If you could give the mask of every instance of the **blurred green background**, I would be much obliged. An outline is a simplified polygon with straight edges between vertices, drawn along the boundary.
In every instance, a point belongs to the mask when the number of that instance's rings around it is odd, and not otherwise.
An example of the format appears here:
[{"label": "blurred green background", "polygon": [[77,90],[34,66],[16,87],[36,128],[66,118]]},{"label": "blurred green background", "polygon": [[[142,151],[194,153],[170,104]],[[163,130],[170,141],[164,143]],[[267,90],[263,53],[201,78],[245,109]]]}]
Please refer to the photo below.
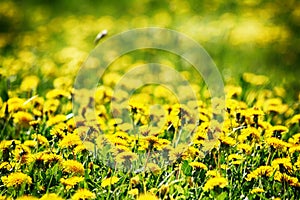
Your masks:
[{"label": "blurred green background", "polygon": [[[40,1],[36,0],[17,0],[11,1],[5,0],[0,2],[0,39],[2,76],[9,78],[14,74],[14,67],[8,67],[11,63],[6,60],[10,58],[19,57],[29,59],[28,53],[39,61],[23,66],[21,71],[29,73],[36,71],[40,73],[56,73],[45,70],[36,70],[46,62],[49,68],[52,64],[59,65],[66,62],[64,59],[70,59],[70,63],[77,59],[72,52],[72,56],[65,54],[67,58],[62,58],[56,53],[75,47],[77,52],[81,52],[77,56],[83,59],[94,47],[93,40],[99,31],[106,29],[111,35],[134,28],[152,26],[166,27],[183,33],[198,41],[208,52],[220,70],[226,82],[230,82],[240,77],[243,72],[251,72],[269,76],[272,83],[282,85],[288,88],[295,96],[299,90],[300,82],[299,78],[300,72],[300,36],[299,32],[300,24],[300,2],[295,0],[256,0],[234,1],[206,0],[202,1],[196,0],[183,1],[179,0],[166,1],[140,0],[127,1],[123,0],[104,0],[100,1],[84,0],[71,1],[51,0]],[[51,65],[51,58],[55,60]],[[8,73],[7,69],[12,69]]]}]

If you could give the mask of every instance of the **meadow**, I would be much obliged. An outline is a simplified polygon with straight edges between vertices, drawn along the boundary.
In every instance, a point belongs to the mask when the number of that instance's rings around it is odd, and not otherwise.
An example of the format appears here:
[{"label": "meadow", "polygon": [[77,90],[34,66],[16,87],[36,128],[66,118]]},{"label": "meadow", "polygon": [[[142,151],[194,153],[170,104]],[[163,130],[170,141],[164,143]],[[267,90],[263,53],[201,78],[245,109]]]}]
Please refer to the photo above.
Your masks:
[{"label": "meadow", "polygon": [[[0,200],[16,199],[20,200],[31,199],[136,199],[140,200],[161,199],[169,200],[192,199],[300,199],[300,93],[297,67],[299,50],[295,46],[299,40],[293,35],[300,17],[299,6],[290,1],[283,9],[277,3],[248,1],[229,8],[219,2],[199,9],[194,2],[175,1],[168,6],[167,1],[160,5],[144,0],[142,4],[131,3],[127,6],[123,1],[115,8],[105,1],[101,13],[91,4],[84,4],[81,11],[76,3],[70,3],[69,7],[64,3],[40,5],[32,0],[27,6],[18,1],[2,1],[0,5],[0,21],[2,29],[0,35]],[[183,33],[199,42],[211,55],[221,73],[224,83],[225,101],[213,99],[203,78],[185,61],[171,53],[146,49],[121,56],[110,65],[95,87],[94,95],[83,90],[76,94],[74,83],[80,69],[96,46],[94,40],[97,34],[106,29],[109,33],[97,43],[99,45],[115,34],[138,27],[166,27]],[[120,82],[125,74],[136,66],[145,64],[148,59],[171,66],[188,81],[198,101],[191,100],[182,105],[175,93],[158,84],[146,85],[130,92],[136,85],[135,78]],[[79,95],[90,101],[78,106],[74,114],[74,95]],[[287,24],[276,21],[276,15],[283,17],[291,10]],[[185,135],[190,138],[188,144],[181,144],[180,135]],[[219,102],[221,111],[212,107],[213,100]],[[187,88],[178,86],[178,91],[185,94]],[[107,48],[110,56],[116,53]],[[122,7],[129,10],[122,14]],[[197,117],[195,121],[192,114],[196,112]],[[230,12],[234,7],[239,12]],[[56,10],[65,11],[57,15]],[[89,10],[93,14],[87,14],[85,10]],[[150,107],[159,103],[160,107]],[[111,102],[117,102],[114,108]],[[119,86],[116,94],[115,85]]]}]

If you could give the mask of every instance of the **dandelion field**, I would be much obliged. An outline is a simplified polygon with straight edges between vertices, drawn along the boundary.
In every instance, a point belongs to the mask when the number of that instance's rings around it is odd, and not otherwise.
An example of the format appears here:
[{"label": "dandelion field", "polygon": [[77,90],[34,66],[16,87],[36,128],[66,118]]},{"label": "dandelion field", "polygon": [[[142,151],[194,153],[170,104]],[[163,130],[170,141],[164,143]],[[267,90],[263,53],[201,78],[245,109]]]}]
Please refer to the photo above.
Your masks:
[{"label": "dandelion field", "polygon": [[[147,16],[130,13],[113,17],[106,13],[98,17],[84,14],[55,16],[55,9],[35,5],[33,10],[22,11],[20,2],[5,1],[0,3],[1,22],[3,29],[0,36],[0,180],[0,199],[137,199],[141,200],[158,199],[300,199],[300,91],[295,69],[283,75],[281,70],[267,69],[249,69],[249,65],[275,65],[262,57],[269,57],[268,48],[277,47],[280,55],[288,57],[290,62],[295,64],[297,58],[287,51],[281,50],[290,46],[287,41],[292,41],[293,32],[278,24],[269,24],[274,13],[280,13],[273,4],[264,3],[259,11],[270,17],[261,22],[252,12],[260,6],[250,2],[246,5],[239,5],[242,11],[236,16],[224,13],[217,25],[215,20],[200,25],[201,34],[194,28],[201,16],[191,14],[194,4],[186,4],[176,0],[170,7],[171,13],[160,9],[148,2],[143,2],[150,8],[158,8]],[[211,95],[203,78],[185,61],[173,54],[146,49],[121,56],[111,64],[99,81],[93,95],[83,90],[76,93],[74,82],[81,67],[95,46],[94,39],[100,30],[108,29],[108,35],[99,41],[99,45],[113,34],[136,27],[154,26],[170,28],[174,27],[195,39],[213,52],[217,64],[222,66],[220,70],[224,81],[225,103],[218,99],[222,111],[212,109]],[[146,64],[148,60],[170,65],[188,81],[198,101],[188,101],[183,106],[175,94],[166,87],[156,84],[136,88],[138,78],[123,79],[135,66]],[[223,31],[228,39],[225,50],[214,45],[221,40],[218,34]],[[85,105],[78,105],[74,114],[74,95],[87,99]],[[187,89],[182,85],[177,85],[177,92],[187,96]],[[238,46],[241,58],[251,57],[239,62],[233,49]],[[299,10],[296,6],[291,19],[295,21],[299,20]],[[148,8],[132,3],[137,13]],[[253,32],[245,28],[260,23]],[[188,140],[188,144],[182,144],[181,138]],[[221,9],[216,5],[209,8],[213,10]],[[228,28],[235,21],[239,26]],[[116,53],[107,49],[109,55]],[[196,111],[197,121],[192,117]],[[254,57],[261,61],[251,61]],[[254,55],[257,46],[259,52]],[[191,19],[184,24],[184,19]]]}]

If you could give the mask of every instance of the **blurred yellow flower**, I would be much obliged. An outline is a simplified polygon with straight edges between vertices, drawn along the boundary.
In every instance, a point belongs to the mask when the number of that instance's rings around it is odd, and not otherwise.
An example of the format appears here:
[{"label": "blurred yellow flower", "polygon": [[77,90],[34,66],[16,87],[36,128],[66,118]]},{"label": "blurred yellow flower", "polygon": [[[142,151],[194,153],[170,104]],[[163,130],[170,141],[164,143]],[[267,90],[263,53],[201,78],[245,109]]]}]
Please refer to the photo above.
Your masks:
[{"label": "blurred yellow flower", "polygon": [[251,73],[244,73],[243,75],[243,79],[244,81],[249,83],[253,85],[264,85],[269,82],[269,78],[266,76],[262,75],[258,75]]},{"label": "blurred yellow flower", "polygon": [[28,91],[35,90],[37,87],[39,82],[39,78],[37,76],[33,75],[31,76],[26,76],[23,80],[20,86],[21,91]]},{"label": "blurred yellow flower", "polygon": [[118,182],[119,180],[119,178],[115,176],[107,178],[106,178],[102,180],[101,186],[104,187],[106,187],[114,184]]}]

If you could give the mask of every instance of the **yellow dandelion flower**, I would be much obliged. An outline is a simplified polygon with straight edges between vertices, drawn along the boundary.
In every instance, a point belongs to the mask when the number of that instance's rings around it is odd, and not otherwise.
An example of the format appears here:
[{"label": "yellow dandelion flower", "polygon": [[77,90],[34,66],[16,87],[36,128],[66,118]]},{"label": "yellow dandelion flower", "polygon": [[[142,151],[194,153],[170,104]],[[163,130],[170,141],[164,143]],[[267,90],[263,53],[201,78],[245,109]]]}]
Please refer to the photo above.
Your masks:
[{"label": "yellow dandelion flower", "polygon": [[251,190],[250,193],[252,194],[261,193],[265,192],[265,190],[261,188],[255,188]]},{"label": "yellow dandelion flower", "polygon": [[72,134],[70,133],[66,135],[58,144],[59,147],[64,148],[70,148],[74,147],[78,145],[82,145],[82,142],[80,138],[77,134]]},{"label": "yellow dandelion flower", "polygon": [[140,180],[139,176],[137,175],[135,176],[130,179],[130,184],[135,185],[139,184]]},{"label": "yellow dandelion flower", "polygon": [[223,188],[227,186],[228,184],[228,182],[226,178],[222,177],[212,177],[214,178],[210,178],[205,184],[203,188],[204,191],[206,191],[214,189],[214,187],[218,187]]},{"label": "yellow dandelion flower", "polygon": [[147,149],[151,149],[150,150],[154,148],[152,147],[160,146],[159,139],[158,137],[154,136],[150,135],[152,136],[147,136],[143,138],[144,142],[145,140],[148,146]]},{"label": "yellow dandelion flower", "polygon": [[128,135],[129,134],[123,131],[116,131],[118,132],[114,133],[114,137],[116,137],[129,141],[127,140],[131,140],[131,137]]},{"label": "yellow dandelion flower", "polygon": [[277,149],[283,149],[289,147],[293,146],[292,145],[286,142],[274,137],[271,137],[266,139],[266,143],[271,146],[272,146]]},{"label": "yellow dandelion flower", "polygon": [[169,191],[169,185],[167,185],[163,184],[159,189],[159,192],[161,196],[165,196]]},{"label": "yellow dandelion flower", "polygon": [[[130,152],[130,149],[128,147],[120,145],[115,145],[115,147],[114,145],[110,151],[114,154],[113,155],[117,156],[119,154],[123,152]],[[102,144],[97,146],[100,147],[106,145],[104,144],[105,145]]]},{"label": "yellow dandelion flower", "polygon": [[13,173],[12,173],[7,176],[5,176],[1,177],[2,182],[8,187],[15,187],[19,186],[23,184],[31,184],[32,182],[32,181],[31,177],[26,174],[25,174],[21,172],[15,172]]},{"label": "yellow dandelion flower", "polygon": [[269,127],[267,131],[266,132],[265,137],[277,137],[281,138],[281,134],[282,135],[288,132],[290,130],[286,127],[281,125],[277,125]]},{"label": "yellow dandelion flower", "polygon": [[270,177],[274,172],[274,168],[271,166],[261,166],[259,167],[247,175],[246,179],[247,181],[251,181],[252,179],[256,179],[264,175],[268,177]]},{"label": "yellow dandelion flower", "polygon": [[27,160],[30,153],[30,148],[22,144],[16,146],[13,152],[14,158],[17,161],[21,163],[21,164],[26,163]]},{"label": "yellow dandelion flower", "polygon": [[234,96],[239,96],[242,92],[242,88],[239,86],[230,85],[226,85],[225,88],[226,97],[229,99]]},{"label": "yellow dandelion flower", "polygon": [[24,110],[24,106],[25,100],[17,97],[13,97],[15,98],[10,98],[7,100],[8,110],[9,113],[12,113],[16,111]]},{"label": "yellow dandelion flower", "polygon": [[193,143],[196,144],[203,144],[207,138],[207,130],[206,130],[202,128],[198,128],[196,133],[194,134],[193,139]]},{"label": "yellow dandelion flower", "polygon": [[278,171],[277,171],[274,176],[274,179],[280,182],[286,182],[290,185],[296,187],[300,187],[300,184],[297,178],[295,177],[290,176],[285,173],[281,173]]},{"label": "yellow dandelion flower", "polygon": [[26,140],[23,144],[28,147],[33,147],[31,148],[37,147],[37,143],[38,145],[37,141],[33,140]]},{"label": "yellow dandelion flower", "polygon": [[291,171],[293,167],[291,161],[291,160],[288,156],[287,158],[277,158],[273,160],[271,166],[275,168],[274,169],[280,170],[280,166],[282,166],[286,169],[290,171],[290,169]]},{"label": "yellow dandelion flower", "polygon": [[128,146],[128,141],[127,141],[124,139],[117,137],[116,137],[113,135],[108,135],[106,136],[110,143],[114,145],[117,145]]},{"label": "yellow dandelion flower", "polygon": [[139,194],[139,190],[136,188],[134,189],[132,189],[128,191],[128,194],[133,196],[137,196]]},{"label": "yellow dandelion flower", "polygon": [[0,195],[0,200],[7,200],[7,197],[2,195]]},{"label": "yellow dandelion flower", "polygon": [[297,133],[293,135],[292,138],[289,138],[288,142],[292,144],[300,144],[300,133]]},{"label": "yellow dandelion flower", "polygon": [[88,150],[87,149],[86,145],[82,144],[77,146],[74,148],[74,154],[78,154],[84,151],[84,150]]},{"label": "yellow dandelion flower", "polygon": [[14,121],[14,123],[22,126],[28,127],[31,120],[32,122],[34,119],[33,115],[27,112],[21,111],[19,111],[13,115]]},{"label": "yellow dandelion flower", "polygon": [[241,143],[243,144],[238,144],[237,147],[237,149],[244,152],[248,154],[251,153],[252,149],[252,147],[248,144]]},{"label": "yellow dandelion flower", "polygon": [[157,164],[153,163],[147,163],[146,168],[146,169],[150,171],[154,174],[156,174],[160,173],[161,169]]},{"label": "yellow dandelion flower", "polygon": [[12,146],[18,145],[22,143],[18,140],[4,140],[0,142],[0,149],[5,150],[3,149],[8,149]]},{"label": "yellow dandelion flower", "polygon": [[0,169],[7,169],[7,170],[11,169],[11,166],[9,162],[1,162],[0,165]]},{"label": "yellow dandelion flower", "polygon": [[47,100],[44,104],[43,109],[43,113],[51,114],[55,112],[56,112],[56,109],[57,111],[59,104],[60,106],[60,101],[57,99],[51,99]]},{"label": "yellow dandelion flower", "polygon": [[221,177],[221,175],[219,171],[217,170],[209,170],[206,172],[206,176],[215,177]]},{"label": "yellow dandelion flower", "polygon": [[101,185],[102,187],[106,187],[114,184],[118,182],[119,180],[119,178],[115,176],[114,176],[107,178],[103,179]]},{"label": "yellow dandelion flower", "polygon": [[238,165],[242,163],[244,159],[245,158],[241,155],[237,154],[230,154],[228,157],[228,161],[232,163],[233,164],[237,164]]},{"label": "yellow dandelion flower", "polygon": [[287,122],[288,125],[293,124],[300,124],[300,114],[298,114],[294,115],[291,119],[290,118]]},{"label": "yellow dandelion flower", "polygon": [[135,153],[128,151],[130,152],[125,152],[127,151],[119,153],[116,157],[116,162],[121,163],[125,163],[130,162],[130,163],[135,160],[138,159],[138,155]]},{"label": "yellow dandelion flower", "polygon": [[48,127],[53,125],[58,124],[67,120],[67,119],[66,115],[61,114],[57,114],[59,115],[56,115],[52,117],[50,117],[46,123],[46,124]]},{"label": "yellow dandelion flower", "polygon": [[288,105],[282,103],[282,100],[279,98],[272,98],[265,100],[263,107],[264,112],[268,113],[273,112],[281,114],[287,111],[289,107],[288,106]]},{"label": "yellow dandelion flower", "polygon": [[69,173],[76,173],[83,174],[84,172],[84,168],[82,164],[82,163],[79,162],[74,160],[66,160],[68,161],[64,161],[62,165],[63,165],[63,171]]},{"label": "yellow dandelion flower", "polygon": [[49,193],[44,195],[39,199],[42,200],[65,200],[63,198],[54,193]]},{"label": "yellow dandelion flower", "polygon": [[51,135],[59,138],[60,139],[64,138],[68,130],[68,128],[65,123],[60,123],[58,124],[57,124],[51,128],[50,133]]},{"label": "yellow dandelion flower", "polygon": [[238,136],[238,140],[241,144],[242,143],[247,140],[249,139],[251,140],[252,138],[257,140],[258,139],[260,138],[260,131],[257,129],[253,127],[248,127],[246,128],[241,130],[241,135]]},{"label": "yellow dandelion flower", "polygon": [[67,190],[71,189],[72,188],[80,182],[84,180],[84,178],[82,177],[74,176],[66,179],[62,178],[61,177],[60,182],[64,185],[65,185]]},{"label": "yellow dandelion flower", "polygon": [[7,113],[7,102],[5,102],[1,105],[0,106],[0,118],[5,118]]},{"label": "yellow dandelion flower", "polygon": [[222,135],[219,137],[220,142],[227,145],[232,146],[234,146],[236,144],[236,140],[233,138],[228,136]]},{"label": "yellow dandelion flower", "polygon": [[137,199],[138,200],[158,200],[158,198],[154,195],[148,192],[149,193],[140,194]]},{"label": "yellow dandelion flower", "polygon": [[70,93],[64,90],[60,89],[52,89],[54,90],[50,90],[46,95],[46,98],[49,99],[53,99],[60,98],[64,97],[69,98],[71,97]]},{"label": "yellow dandelion flower", "polygon": [[171,143],[169,140],[165,139],[163,139],[159,138],[158,143],[154,144],[154,147],[158,150],[162,150],[163,149]]},{"label": "yellow dandelion flower", "polygon": [[208,170],[207,166],[201,162],[192,162],[188,164],[194,168],[199,169],[201,169]]},{"label": "yellow dandelion flower", "polygon": [[203,158],[204,157],[204,153],[202,152],[198,149],[192,146],[190,146],[187,151],[187,153],[190,157],[190,158],[194,159],[195,157],[199,157]]},{"label": "yellow dandelion flower", "polygon": [[72,85],[72,81],[73,79],[69,77],[63,76],[56,78],[53,82],[53,84],[54,88],[59,89],[67,89]]},{"label": "yellow dandelion flower", "polygon": [[38,143],[46,146],[49,146],[49,143],[46,137],[45,137],[40,134],[33,134],[32,137],[37,139]]},{"label": "yellow dandelion flower", "polygon": [[41,159],[42,160],[46,163],[57,163],[55,162],[61,163],[63,161],[63,157],[60,155],[59,155],[52,153],[43,153]]},{"label": "yellow dandelion flower", "polygon": [[38,200],[39,198],[33,196],[27,195],[19,197],[15,200]]},{"label": "yellow dandelion flower", "polygon": [[300,152],[300,145],[293,145],[295,146],[291,146],[289,149],[289,152],[292,153],[296,152]]},{"label": "yellow dandelion flower", "polygon": [[185,153],[188,148],[189,147],[183,144],[179,144],[176,148],[172,148],[169,153],[169,157],[170,161],[175,162],[180,159],[181,159],[186,155]]}]

